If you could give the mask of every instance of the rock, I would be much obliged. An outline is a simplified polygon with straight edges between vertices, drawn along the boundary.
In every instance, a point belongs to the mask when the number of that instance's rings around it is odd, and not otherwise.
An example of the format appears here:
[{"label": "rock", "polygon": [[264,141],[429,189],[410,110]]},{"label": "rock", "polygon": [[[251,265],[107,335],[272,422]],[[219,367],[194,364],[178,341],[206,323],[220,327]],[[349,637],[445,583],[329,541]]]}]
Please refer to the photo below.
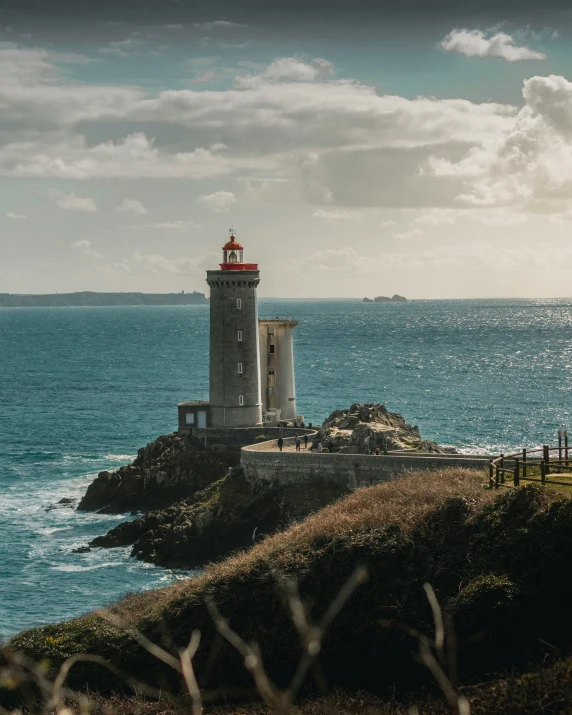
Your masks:
[{"label": "rock", "polygon": [[362,302],[367,303],[373,303],[374,301],[372,299],[365,297],[364,297]]},{"label": "rock", "polygon": [[90,552],[91,550],[90,546],[82,546],[75,549],[72,549],[72,553],[76,553],[78,554]]},{"label": "rock", "polygon": [[433,442],[422,440],[417,426],[410,426],[400,414],[389,412],[383,404],[352,404],[348,410],[336,410],[324,422],[314,441],[314,447],[320,441],[325,447],[331,439],[334,445],[334,451],[349,453],[367,453],[378,449],[382,453],[397,450],[414,450],[420,452],[447,453],[457,453],[453,448],[444,448]]},{"label": "rock", "polygon": [[151,512],[136,520],[118,525],[106,535],[93,540],[90,545],[108,548],[133,544],[132,556],[144,561],[171,568],[199,568],[210,562],[219,560],[238,550],[250,547],[256,541],[283,528],[349,493],[344,486],[319,484],[275,485],[250,485],[239,471],[233,470],[229,474],[193,497],[163,510]]},{"label": "rock", "polygon": [[378,303],[383,302],[383,303],[387,302],[391,302],[391,298],[390,298],[386,296],[377,296],[376,298],[375,296],[374,302]]},{"label": "rock", "polygon": [[396,294],[392,296],[391,301],[394,302],[407,302],[407,298],[398,294]]},{"label": "rock", "polygon": [[76,499],[68,498],[61,498],[56,504],[52,504],[46,507],[44,511],[49,512],[56,509],[65,508],[72,508],[76,501]]},{"label": "rock", "polygon": [[192,496],[226,474],[228,468],[237,464],[240,457],[239,450],[232,450],[212,452],[199,449],[187,438],[175,434],[160,437],[138,451],[138,455],[131,465],[121,467],[116,472],[102,471],[88,488],[78,507],[79,510],[109,513],[137,512],[164,508],[181,500]]}]

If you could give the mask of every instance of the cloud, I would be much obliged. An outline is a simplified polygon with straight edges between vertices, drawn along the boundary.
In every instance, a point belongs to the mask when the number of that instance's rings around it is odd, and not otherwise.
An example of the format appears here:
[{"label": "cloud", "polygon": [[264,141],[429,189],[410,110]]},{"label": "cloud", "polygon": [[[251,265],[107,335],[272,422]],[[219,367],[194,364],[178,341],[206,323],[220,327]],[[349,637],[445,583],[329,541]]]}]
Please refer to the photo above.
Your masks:
[{"label": "cloud", "polygon": [[418,228],[413,228],[411,230],[399,233],[394,233],[392,237],[396,239],[407,240],[419,237],[419,236],[423,235],[424,231]]},{"label": "cloud", "polygon": [[82,254],[90,258],[95,259],[101,259],[102,255],[98,252],[91,248],[92,244],[90,240],[82,239],[71,243],[70,246],[75,249],[79,250]]},{"label": "cloud", "polygon": [[13,212],[9,212],[5,215],[7,219],[18,220],[24,220],[28,218],[27,215]]},{"label": "cloud", "polygon": [[197,258],[184,257],[176,258],[170,258],[166,257],[161,254],[145,254],[135,251],[132,257],[134,263],[140,265],[150,272],[157,275],[164,274],[199,274],[204,272],[206,259],[210,260],[212,256]]},{"label": "cloud", "polygon": [[527,60],[546,60],[546,53],[535,51],[525,46],[517,46],[512,36],[502,32],[497,32],[493,34],[489,31],[461,29],[454,29],[441,41],[440,46],[447,51],[451,51],[469,58],[479,58],[494,57],[503,59],[508,62],[513,62]]},{"label": "cloud", "polygon": [[198,202],[202,204],[207,208],[217,213],[226,213],[237,201],[234,193],[226,191],[219,191],[212,194],[199,197]]},{"label": "cloud", "polygon": [[262,73],[237,77],[236,86],[240,88],[247,88],[269,83],[271,84],[284,82],[291,83],[304,83],[324,80],[334,73],[334,67],[330,62],[322,58],[317,58],[308,63],[295,57],[284,57],[275,59]]},{"label": "cloud", "polygon": [[192,85],[206,83],[212,80],[216,76],[214,70],[207,70],[207,71],[196,73],[194,77],[188,80],[188,83]]},{"label": "cloud", "polygon": [[126,198],[122,202],[116,209],[116,212],[121,213],[127,213],[135,215],[146,215],[148,212],[144,205],[139,201],[134,199],[130,199]]},{"label": "cloud", "polygon": [[174,221],[161,222],[138,225],[130,225],[128,229],[134,230],[143,228],[148,229],[163,229],[174,230],[186,228],[200,228],[202,225],[192,220],[172,220]]},{"label": "cloud", "polygon": [[0,173],[21,178],[46,178],[77,179],[104,178],[210,178],[230,173],[232,169],[230,163],[221,156],[218,149],[198,148],[192,151],[175,153],[168,156],[160,153],[154,145],[154,141],[141,132],[135,132],[115,141],[108,141],[89,147],[84,137],[74,137],[66,142],[42,147],[39,142],[15,143],[0,148]]},{"label": "cloud", "polygon": [[333,208],[329,209],[318,209],[312,214],[314,217],[333,220],[357,220],[362,218],[363,214],[361,211],[344,209]]},{"label": "cloud", "polygon": [[457,205],[482,208],[508,206],[535,212],[567,210],[572,192],[572,83],[560,76],[536,77],[525,80],[523,87],[524,105],[507,129],[479,145],[473,147],[457,160],[429,157],[423,170],[436,178],[459,181],[460,190],[457,196]]},{"label": "cloud", "polygon": [[46,196],[50,199],[62,210],[68,211],[91,212],[97,212],[98,210],[97,206],[92,198],[82,198],[73,193],[67,194],[55,189],[51,189],[46,192]]},{"label": "cloud", "polygon": [[[457,197],[476,193],[467,173],[471,151],[480,156],[472,176],[482,176],[482,150],[513,130],[519,110],[512,106],[489,102],[479,104],[461,99],[408,98],[380,93],[375,88],[352,79],[335,79],[331,63],[324,59],[278,58],[264,68],[249,67],[255,74],[239,77],[233,87],[215,91],[189,89],[167,90],[153,94],[142,88],[71,83],[62,76],[52,55],[11,47],[0,53],[0,101],[4,128],[0,136],[0,175],[14,178],[79,180],[102,179],[213,179],[232,176],[252,186],[265,184],[270,179],[285,188],[273,192],[279,201],[302,201],[344,212],[367,206],[423,207],[471,205]],[[222,213],[232,205],[231,192],[216,192],[201,200],[204,205]],[[211,67],[212,58],[197,58],[195,69]]]}]

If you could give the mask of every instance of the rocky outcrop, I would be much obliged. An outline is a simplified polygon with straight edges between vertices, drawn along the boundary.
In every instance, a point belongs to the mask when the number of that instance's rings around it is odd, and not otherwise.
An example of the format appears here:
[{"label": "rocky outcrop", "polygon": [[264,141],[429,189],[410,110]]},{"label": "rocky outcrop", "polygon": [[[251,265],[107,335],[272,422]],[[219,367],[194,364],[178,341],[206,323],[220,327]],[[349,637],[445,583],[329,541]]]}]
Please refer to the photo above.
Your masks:
[{"label": "rocky outcrop", "polygon": [[401,302],[407,302],[407,298],[398,294],[394,294],[391,298],[387,296],[378,296],[373,299],[366,297],[363,300],[364,303],[378,303]]},{"label": "rocky outcrop", "polygon": [[153,511],[138,519],[118,525],[107,534],[92,541],[89,546],[108,548],[133,545],[132,556],[144,561],[171,568],[196,568],[225,557],[235,551],[249,547],[264,536],[279,530],[349,493],[347,489],[338,485],[311,484],[276,486],[258,486],[249,484],[245,479],[240,468],[234,468],[223,478],[189,499],[163,510]]},{"label": "rocky outcrop", "polygon": [[383,404],[354,404],[347,410],[336,410],[325,420],[314,441],[314,447],[320,442],[325,446],[331,441],[335,450],[347,453],[367,453],[379,449],[381,453],[396,450],[412,450],[420,452],[441,453],[457,453],[453,448],[443,447],[434,442],[422,440],[417,426],[410,426],[400,414],[389,412]]},{"label": "rocky outcrop", "polygon": [[173,434],[160,437],[140,450],[131,465],[125,466],[114,472],[102,471],[88,488],[78,507],[79,510],[119,513],[131,511],[146,511],[164,508],[183,499],[191,497],[226,474],[229,468],[238,464],[240,457],[239,450],[234,450],[211,452],[199,449],[187,438]]}]

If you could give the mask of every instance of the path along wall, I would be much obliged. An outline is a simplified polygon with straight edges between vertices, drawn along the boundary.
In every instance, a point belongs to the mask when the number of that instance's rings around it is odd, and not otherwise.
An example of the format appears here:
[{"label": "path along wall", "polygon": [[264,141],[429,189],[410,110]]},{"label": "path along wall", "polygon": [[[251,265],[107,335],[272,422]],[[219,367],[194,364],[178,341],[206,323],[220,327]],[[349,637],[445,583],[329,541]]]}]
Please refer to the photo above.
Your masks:
[{"label": "path along wall", "polygon": [[457,455],[407,455],[403,454],[375,455],[335,453],[317,453],[303,450],[299,453],[272,451],[277,448],[276,441],[272,441],[243,447],[241,451],[241,463],[247,480],[253,482],[295,483],[308,481],[338,483],[353,489],[375,483],[386,481],[409,472],[439,470],[449,468],[463,468],[481,470],[488,469],[489,457]]},{"label": "path along wall", "polygon": [[228,449],[239,449],[249,445],[256,447],[262,444],[276,444],[278,437],[291,438],[292,443],[297,435],[302,436],[307,433],[310,437],[316,433],[315,429],[285,427],[268,427],[232,428],[192,428],[188,430],[197,446],[212,451],[218,451]]}]

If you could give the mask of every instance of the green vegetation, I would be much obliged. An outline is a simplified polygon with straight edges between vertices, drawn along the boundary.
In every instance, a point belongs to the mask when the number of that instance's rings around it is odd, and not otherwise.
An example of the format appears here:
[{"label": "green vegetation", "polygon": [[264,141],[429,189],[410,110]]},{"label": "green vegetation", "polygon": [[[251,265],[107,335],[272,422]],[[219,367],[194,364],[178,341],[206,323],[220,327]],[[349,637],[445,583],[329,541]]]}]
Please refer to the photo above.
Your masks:
[{"label": "green vegetation", "polygon": [[[420,640],[405,625],[431,637],[435,627],[424,584],[431,583],[447,621],[453,620],[457,637],[456,662],[461,682],[468,685],[497,679],[496,684],[466,690],[475,702],[473,712],[525,712],[546,688],[554,688],[556,701],[569,696],[571,664],[563,662],[532,676],[518,676],[540,663],[572,651],[572,579],[567,578],[572,556],[572,502],[535,486],[499,491],[485,489],[486,476],[462,470],[445,470],[439,473],[411,475],[389,483],[362,489],[283,532],[267,538],[250,550],[208,568],[202,576],[158,591],[129,596],[113,607],[114,618],[122,619],[118,628],[97,614],[19,634],[8,645],[38,661],[48,657],[54,670],[72,653],[93,653],[109,659],[116,667],[153,686],[175,693],[185,690],[178,674],[139,645],[125,629],[134,628],[173,654],[186,647],[193,630],[201,631],[201,641],[193,661],[198,681],[205,694],[245,696],[254,691],[252,675],[244,666],[246,658],[222,638],[214,620],[212,603],[246,643],[258,643],[267,675],[281,689],[289,686],[301,660],[301,636],[294,624],[292,598],[294,578],[309,621],[318,624],[358,565],[367,567],[368,578],[346,601],[321,641],[318,670],[310,668],[303,688],[307,696],[327,681],[328,687],[352,693],[365,692],[384,699],[423,699],[423,689],[434,683],[426,668],[417,662]],[[67,678],[73,687],[107,694],[126,685],[100,665],[77,663]],[[299,710],[309,714],[326,712],[324,701]],[[405,712],[401,705],[384,705],[380,713]],[[444,706],[433,703],[421,712],[441,712]],[[516,692],[523,709],[509,709]],[[452,628],[448,624],[446,645],[452,651]],[[368,695],[360,707],[346,712],[366,712]]]}]

